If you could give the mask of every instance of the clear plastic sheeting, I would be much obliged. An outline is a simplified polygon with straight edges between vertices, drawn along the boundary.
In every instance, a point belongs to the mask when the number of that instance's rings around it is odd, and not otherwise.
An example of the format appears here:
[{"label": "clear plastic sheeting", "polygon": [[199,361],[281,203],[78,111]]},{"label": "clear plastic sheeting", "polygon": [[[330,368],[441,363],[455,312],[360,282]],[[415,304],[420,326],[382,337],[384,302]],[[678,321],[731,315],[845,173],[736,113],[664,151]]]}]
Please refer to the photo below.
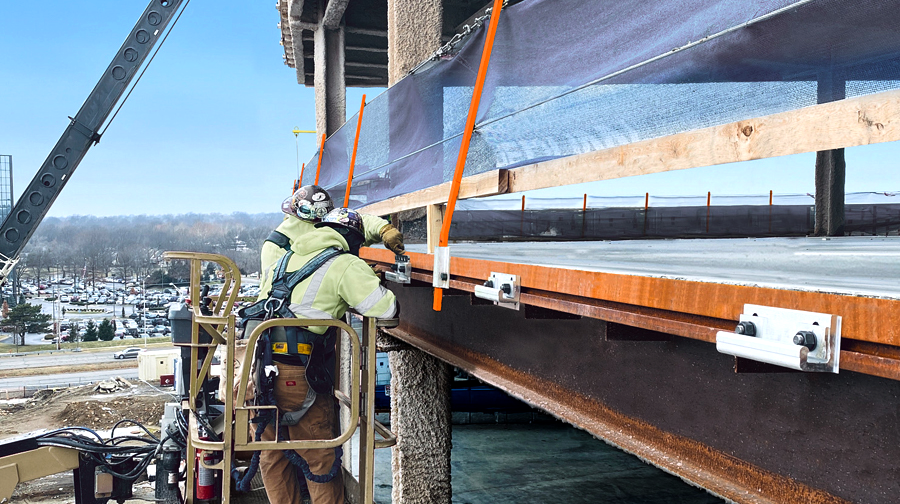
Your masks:
[{"label": "clear plastic sheeting", "polygon": [[[470,175],[613,147],[644,140],[900,87],[900,37],[895,36],[900,17],[896,2],[885,0],[757,0],[749,2],[686,0],[596,2],[592,0],[526,0],[503,10],[464,174]],[[370,102],[364,114],[350,205],[360,206],[450,181],[480,59],[486,28],[480,28],[455,53],[424,65]],[[356,123],[355,116],[325,142],[320,184],[329,189],[340,205],[346,182]],[[315,170],[306,170],[303,183],[313,183]],[[306,166],[316,167],[316,156]]]}]

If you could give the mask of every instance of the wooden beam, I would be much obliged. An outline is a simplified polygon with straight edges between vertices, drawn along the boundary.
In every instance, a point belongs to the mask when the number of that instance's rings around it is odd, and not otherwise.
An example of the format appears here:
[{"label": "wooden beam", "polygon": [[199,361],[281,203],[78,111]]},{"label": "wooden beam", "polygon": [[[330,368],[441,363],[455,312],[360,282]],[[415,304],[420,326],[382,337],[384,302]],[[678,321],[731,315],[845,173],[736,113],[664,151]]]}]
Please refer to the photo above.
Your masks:
[{"label": "wooden beam", "polygon": [[443,219],[445,206],[443,204],[427,205],[426,218],[427,250],[429,254],[434,254],[434,248],[438,242],[441,229],[443,225]]},{"label": "wooden beam", "polygon": [[[700,330],[689,317],[696,316],[723,321],[736,321],[745,304],[756,304],[823,313],[833,313],[842,315],[842,346],[841,369],[862,372],[900,381],[900,367],[896,366],[900,336],[900,300],[783,289],[621,274],[456,257],[450,257],[451,288],[469,290],[461,279],[487,279],[492,272],[517,274],[521,280],[523,302],[534,304],[541,296],[561,297],[560,302],[543,307],[692,338],[715,343],[715,331],[712,327]],[[622,318],[615,315],[616,310],[606,307],[588,307],[578,302],[578,298],[616,303],[623,307],[637,307],[638,314]],[[413,272],[430,272],[433,267],[433,255],[407,252]],[[364,248],[359,253],[364,260],[393,264],[393,254],[385,249]],[[652,318],[642,314],[646,309],[673,316],[682,331],[672,331],[672,325],[652,325]],[[884,345],[874,356],[860,352],[865,348],[862,342]],[[575,311],[566,310],[565,305],[577,306]],[[884,365],[879,364],[878,354],[883,354]]]},{"label": "wooden beam", "polygon": [[[377,215],[385,215],[406,210],[425,207],[430,205],[447,203],[451,183],[447,182],[442,184],[434,186],[412,193],[392,198],[359,208],[361,212]],[[497,170],[463,178],[461,182],[459,198],[463,199],[488,196],[506,193],[508,186],[507,170]]]},{"label": "wooden beam", "polygon": [[509,192],[515,192],[675,170],[834,149],[900,140],[900,91],[893,90],[804,108],[771,115],[639,142],[603,150],[546,161],[509,170]]}]

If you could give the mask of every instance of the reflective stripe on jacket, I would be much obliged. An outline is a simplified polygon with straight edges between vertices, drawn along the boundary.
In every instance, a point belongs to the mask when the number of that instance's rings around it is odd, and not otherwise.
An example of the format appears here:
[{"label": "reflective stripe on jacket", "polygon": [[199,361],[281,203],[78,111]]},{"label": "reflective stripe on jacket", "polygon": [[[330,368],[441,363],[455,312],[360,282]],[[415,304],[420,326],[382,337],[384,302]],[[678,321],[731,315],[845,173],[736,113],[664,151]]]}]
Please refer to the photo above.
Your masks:
[{"label": "reflective stripe on jacket", "polygon": [[[356,312],[368,317],[383,318],[392,318],[397,314],[396,300],[394,294],[382,286],[379,278],[363,260],[348,253],[334,257],[323,265],[293,289],[290,300],[290,310],[299,318],[326,319],[341,319],[348,308],[353,308]],[[295,252],[288,264],[287,273],[296,271],[323,250],[336,245],[347,251],[348,246],[343,237],[332,228],[324,227],[305,234],[303,240],[294,243],[291,249]],[[313,326],[308,329],[321,335],[328,328],[324,326]],[[273,274],[269,270],[268,277]]]}]

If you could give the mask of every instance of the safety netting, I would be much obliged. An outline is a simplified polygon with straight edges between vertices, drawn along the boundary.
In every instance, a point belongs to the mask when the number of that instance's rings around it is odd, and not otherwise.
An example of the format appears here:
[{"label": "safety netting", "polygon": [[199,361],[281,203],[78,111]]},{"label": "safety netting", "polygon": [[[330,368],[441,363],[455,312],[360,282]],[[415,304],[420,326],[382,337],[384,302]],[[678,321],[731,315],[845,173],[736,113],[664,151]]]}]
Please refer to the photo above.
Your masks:
[{"label": "safety netting", "polygon": [[[465,176],[548,160],[900,87],[900,38],[896,34],[900,13],[896,2],[888,0],[758,0],[742,2],[727,0],[618,0],[525,0],[502,11],[475,129],[465,167]],[[456,46],[424,64],[365,106],[349,206],[358,207],[451,181],[487,29],[481,27]],[[329,189],[337,202],[343,201],[357,121],[355,115],[326,141],[319,184]],[[318,155],[308,161],[303,184],[314,182]]]},{"label": "safety netting", "polygon": [[[575,241],[674,238],[719,238],[787,236],[809,236],[815,233],[815,215],[814,196],[810,194],[782,194],[778,195],[732,195],[685,197],[657,197],[641,196],[619,197],[586,196],[581,198],[474,199],[460,202],[454,214],[450,232],[456,241]],[[849,193],[846,197],[844,234],[852,236],[900,236],[900,193]],[[400,223],[409,243],[425,242],[425,215]]]}]

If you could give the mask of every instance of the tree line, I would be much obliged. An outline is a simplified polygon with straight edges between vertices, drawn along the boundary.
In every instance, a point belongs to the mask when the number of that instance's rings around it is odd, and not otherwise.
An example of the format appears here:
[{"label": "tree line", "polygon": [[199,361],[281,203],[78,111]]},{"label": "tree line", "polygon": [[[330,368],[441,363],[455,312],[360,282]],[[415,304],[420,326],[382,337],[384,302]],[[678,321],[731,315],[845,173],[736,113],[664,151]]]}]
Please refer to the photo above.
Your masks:
[{"label": "tree line", "polygon": [[232,259],[244,275],[259,271],[259,251],[266,237],[282,221],[283,213],[254,214],[234,213],[229,215],[215,214],[185,214],[181,215],[96,217],[92,216],[51,217],[44,219],[23,251],[17,268],[20,277],[33,278],[38,284],[52,275],[91,280],[109,277],[134,278],[145,278],[160,268],[163,252],[176,250],[222,254]]}]

